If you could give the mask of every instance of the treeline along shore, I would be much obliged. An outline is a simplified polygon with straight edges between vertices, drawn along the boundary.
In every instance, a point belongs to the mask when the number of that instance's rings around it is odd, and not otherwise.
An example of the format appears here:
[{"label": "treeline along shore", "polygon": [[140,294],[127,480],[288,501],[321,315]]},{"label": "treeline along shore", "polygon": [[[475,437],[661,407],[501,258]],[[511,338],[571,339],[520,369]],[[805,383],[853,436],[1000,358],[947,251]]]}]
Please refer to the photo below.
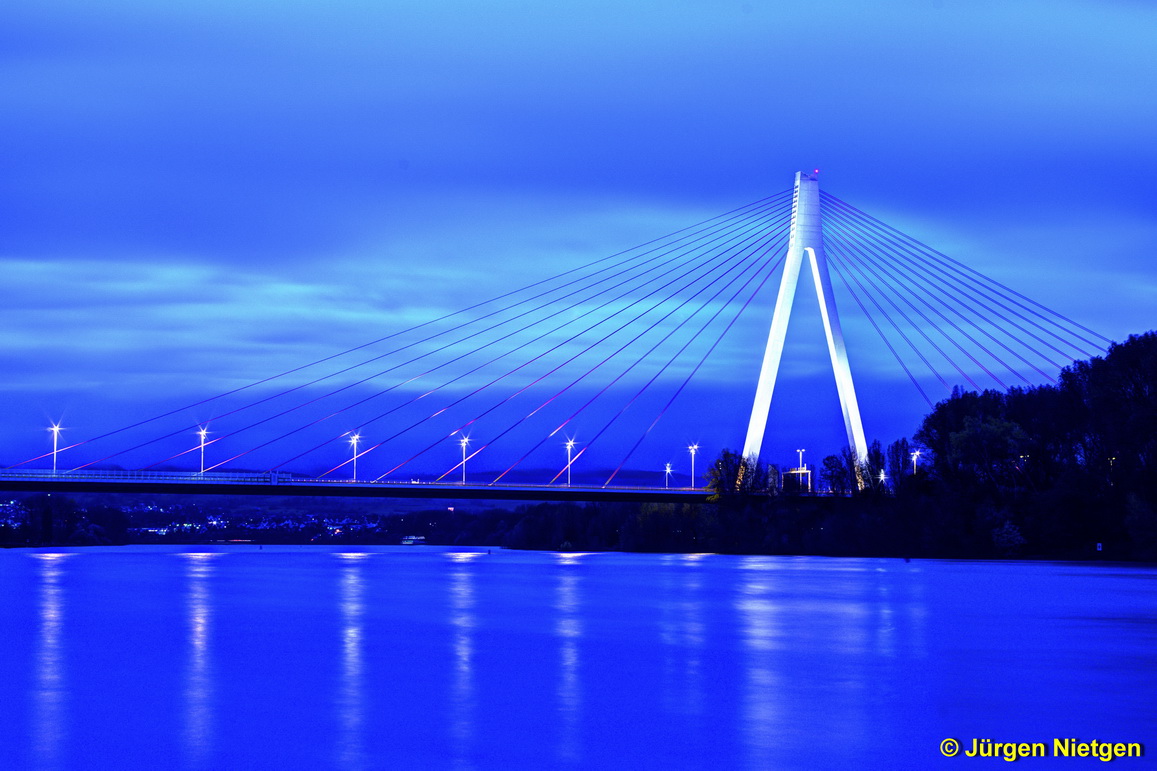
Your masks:
[{"label": "treeline along shore", "polygon": [[1076,362],[1062,371],[1054,385],[983,392],[956,391],[932,409],[913,436],[884,446],[874,441],[862,462],[850,450],[825,458],[815,472],[821,496],[799,490],[798,477],[725,451],[713,461],[703,481],[714,493],[707,504],[552,503],[485,508],[475,503],[399,511],[387,503],[345,502],[332,499],[204,502],[172,495],[167,503],[103,504],[97,498],[72,500],[59,496],[13,496],[0,507],[0,545],[245,541],[272,543],[331,543],[398,544],[405,539],[434,544],[543,549],[974,558],[1021,557],[1068,559],[1156,560],[1157,552],[1157,333],[1151,331],[1111,346],[1105,356]]}]

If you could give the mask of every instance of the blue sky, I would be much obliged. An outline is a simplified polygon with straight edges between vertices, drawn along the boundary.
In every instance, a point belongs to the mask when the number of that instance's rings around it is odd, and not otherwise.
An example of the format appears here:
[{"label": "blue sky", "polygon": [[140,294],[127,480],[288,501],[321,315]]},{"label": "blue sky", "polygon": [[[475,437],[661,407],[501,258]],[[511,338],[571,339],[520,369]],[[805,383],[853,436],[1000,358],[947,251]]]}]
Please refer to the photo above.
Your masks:
[{"label": "blue sky", "polygon": [[[799,168],[821,168],[824,189],[1114,339],[1151,328],[1157,287],[1157,98],[1157,9],[1145,2],[813,2],[520,3],[58,2],[41,0],[0,7],[0,253],[4,291],[2,461],[14,462],[46,448],[46,423],[63,419],[73,440],[286,369],[784,190]],[[805,295],[784,364],[796,379],[779,390],[775,460],[786,464],[797,445],[833,452],[843,437],[819,335],[810,332]],[[710,425],[680,424],[663,443],[701,440],[711,450],[740,444],[766,323],[753,321],[723,350],[728,382],[708,379],[691,394]],[[848,318],[850,358],[861,387],[866,432],[885,441],[913,432],[926,406]],[[641,466],[686,459],[658,445],[642,452]],[[754,310],[769,315],[775,286]]]}]

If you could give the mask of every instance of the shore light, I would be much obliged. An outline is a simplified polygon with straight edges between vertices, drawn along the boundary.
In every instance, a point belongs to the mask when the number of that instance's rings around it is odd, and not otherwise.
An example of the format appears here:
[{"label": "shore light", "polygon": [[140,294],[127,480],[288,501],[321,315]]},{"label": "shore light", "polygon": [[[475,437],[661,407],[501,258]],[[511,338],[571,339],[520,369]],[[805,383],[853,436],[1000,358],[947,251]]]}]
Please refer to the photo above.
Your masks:
[{"label": "shore light", "polygon": [[466,471],[467,451],[467,447],[469,443],[469,437],[464,436],[459,440],[462,452],[462,484],[466,485]]},{"label": "shore light", "polygon": [[57,459],[59,435],[62,429],[59,423],[55,423],[48,429],[53,435],[53,449],[52,453],[53,463],[53,473],[56,473],[57,469]]},{"label": "shore light", "polygon": [[567,440],[566,444],[565,444],[567,452],[567,486],[571,487],[571,469],[573,448],[577,442],[572,438]]},{"label": "shore light", "polygon": [[349,441],[351,446],[353,455],[352,460],[353,467],[351,481],[357,482],[357,469],[358,447],[361,438],[359,433],[353,433],[350,437]]},{"label": "shore light", "polygon": [[206,438],[209,431],[203,426],[196,432],[200,440],[200,472],[202,475],[205,471],[205,452]]}]

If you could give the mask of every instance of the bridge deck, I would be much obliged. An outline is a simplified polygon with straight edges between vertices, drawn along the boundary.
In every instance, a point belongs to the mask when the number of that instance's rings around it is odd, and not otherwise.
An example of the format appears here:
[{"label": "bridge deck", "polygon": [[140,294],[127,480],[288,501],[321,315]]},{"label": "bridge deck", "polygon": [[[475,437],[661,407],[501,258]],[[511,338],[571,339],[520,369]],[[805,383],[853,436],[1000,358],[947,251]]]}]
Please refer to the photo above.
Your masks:
[{"label": "bridge deck", "polygon": [[36,471],[14,472],[0,473],[0,490],[14,492],[78,493],[83,492],[175,494],[400,498],[420,499],[503,500],[594,502],[598,501],[669,502],[704,502],[711,493],[706,489],[676,488],[560,486],[536,485],[464,485],[459,483],[381,482],[362,482],[297,477],[275,473],[208,473],[203,475],[195,472],[74,471],[57,473]]}]

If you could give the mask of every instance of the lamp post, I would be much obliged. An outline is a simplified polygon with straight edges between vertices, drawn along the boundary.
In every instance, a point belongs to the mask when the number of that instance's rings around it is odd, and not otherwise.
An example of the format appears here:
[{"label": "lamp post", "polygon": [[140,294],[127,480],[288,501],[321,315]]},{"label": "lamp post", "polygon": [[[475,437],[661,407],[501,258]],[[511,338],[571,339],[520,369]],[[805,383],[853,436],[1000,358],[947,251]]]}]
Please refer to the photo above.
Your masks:
[{"label": "lamp post", "polygon": [[467,447],[469,443],[469,438],[464,436],[460,439],[460,443],[462,454],[462,484],[466,485],[466,475]]},{"label": "lamp post", "polygon": [[572,438],[567,440],[566,444],[567,456],[567,486],[571,487],[571,469],[573,448],[575,445],[576,441]]},{"label": "lamp post", "polygon": [[803,469],[804,465],[803,460],[803,454],[807,451],[804,449],[797,449],[796,451],[799,456],[799,469]]},{"label": "lamp post", "polygon": [[349,441],[352,449],[352,474],[351,481],[357,482],[357,470],[358,444],[361,438],[359,433],[353,433],[350,437]]},{"label": "lamp post", "polygon": [[911,453],[911,457],[913,464],[913,475],[915,475],[917,471],[917,461],[920,455],[921,455],[921,451],[917,450]]},{"label": "lamp post", "polygon": [[205,469],[205,447],[207,434],[209,433],[207,429],[201,426],[197,432],[200,439],[200,473],[204,475]]},{"label": "lamp post", "polygon": [[696,485],[695,468],[695,460],[696,454],[700,446],[696,443],[689,446],[688,449],[690,454],[691,466],[691,488],[694,489]]},{"label": "lamp post", "polygon": [[666,463],[664,471],[665,473],[665,488],[669,488],[669,484],[670,476],[672,472],[672,468],[670,463]]},{"label": "lamp post", "polygon": [[52,453],[53,461],[53,473],[55,474],[57,470],[57,458],[59,434],[62,429],[60,425],[55,423],[48,429],[53,435],[53,449]]}]

